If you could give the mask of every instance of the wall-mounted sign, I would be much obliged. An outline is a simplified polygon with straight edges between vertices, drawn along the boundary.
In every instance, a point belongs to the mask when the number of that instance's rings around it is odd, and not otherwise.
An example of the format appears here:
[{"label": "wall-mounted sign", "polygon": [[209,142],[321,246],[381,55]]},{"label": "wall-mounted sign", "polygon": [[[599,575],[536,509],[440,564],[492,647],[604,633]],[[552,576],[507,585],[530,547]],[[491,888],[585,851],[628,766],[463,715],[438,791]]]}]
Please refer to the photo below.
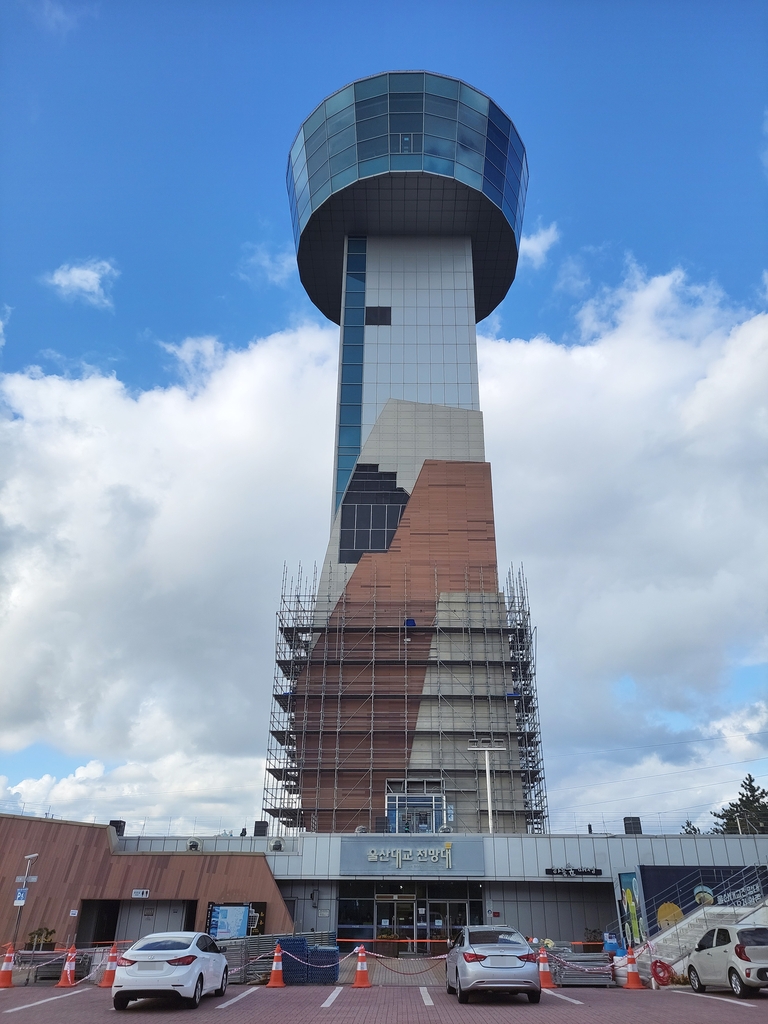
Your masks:
[{"label": "wall-mounted sign", "polygon": [[206,921],[206,931],[216,939],[232,939],[264,934],[267,903],[263,902],[237,903],[226,903],[218,904],[210,902],[208,906]]},{"label": "wall-mounted sign", "polygon": [[602,875],[602,870],[597,868],[573,867],[567,864],[565,867],[553,867],[544,869],[546,874],[552,876],[574,877],[591,876],[595,877]]},{"label": "wall-mounted sign", "polygon": [[146,889],[133,889],[131,895],[133,899],[148,899],[150,895],[150,890]]},{"label": "wall-mounted sign", "polygon": [[340,869],[342,875],[365,875],[384,876],[396,874],[405,875],[442,876],[448,873],[459,875],[484,875],[484,846],[482,838],[458,838],[441,842],[437,836],[423,837],[391,835],[378,842],[371,836],[346,836],[341,839]]},{"label": "wall-mounted sign", "polygon": [[38,880],[38,876],[31,875],[25,878],[25,876],[17,876],[15,880],[17,884],[24,884],[33,883]]},{"label": "wall-mounted sign", "polygon": [[78,915],[78,910],[76,909],[71,909],[69,913],[70,918],[71,917],[77,917]]}]

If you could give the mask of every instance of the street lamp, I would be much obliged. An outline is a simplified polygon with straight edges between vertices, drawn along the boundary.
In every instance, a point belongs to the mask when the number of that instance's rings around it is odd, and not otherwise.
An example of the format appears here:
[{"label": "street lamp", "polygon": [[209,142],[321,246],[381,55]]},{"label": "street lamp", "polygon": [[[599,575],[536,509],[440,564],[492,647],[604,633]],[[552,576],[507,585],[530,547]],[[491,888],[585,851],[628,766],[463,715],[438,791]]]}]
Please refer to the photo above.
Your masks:
[{"label": "street lamp", "polygon": [[483,750],[485,755],[485,763],[488,813],[489,823],[489,832],[492,836],[494,832],[493,820],[492,797],[490,765],[490,754],[496,752],[503,752],[507,749],[503,741],[489,738],[484,738],[480,739],[473,739],[468,741],[468,750],[473,751]]},{"label": "street lamp", "polygon": [[[26,892],[28,885],[28,879],[33,862],[38,858],[39,854],[25,855],[26,869],[23,879],[22,887],[25,891],[25,901],[26,899]],[[13,937],[12,945],[15,950],[24,903],[20,903],[18,907],[17,915]]]}]

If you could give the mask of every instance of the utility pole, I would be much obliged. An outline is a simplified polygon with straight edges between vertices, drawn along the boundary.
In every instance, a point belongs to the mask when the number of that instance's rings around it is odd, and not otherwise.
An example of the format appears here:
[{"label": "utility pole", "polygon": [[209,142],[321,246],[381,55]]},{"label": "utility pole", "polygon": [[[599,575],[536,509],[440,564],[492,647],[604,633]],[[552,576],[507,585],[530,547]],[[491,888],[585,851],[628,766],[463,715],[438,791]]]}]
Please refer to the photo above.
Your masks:
[{"label": "utility pole", "polygon": [[[25,901],[26,899],[26,894],[30,872],[33,862],[38,858],[38,854],[25,855],[26,865],[26,870],[23,879],[22,887],[25,892]],[[15,950],[18,934],[24,903],[20,903],[18,907],[17,915],[12,943]]]},{"label": "utility pole", "polygon": [[490,758],[491,752],[503,752],[507,749],[503,741],[499,741],[488,738],[468,740],[468,750],[475,751],[483,750],[485,757],[485,766],[487,797],[488,814],[489,824],[489,834],[494,835]]}]

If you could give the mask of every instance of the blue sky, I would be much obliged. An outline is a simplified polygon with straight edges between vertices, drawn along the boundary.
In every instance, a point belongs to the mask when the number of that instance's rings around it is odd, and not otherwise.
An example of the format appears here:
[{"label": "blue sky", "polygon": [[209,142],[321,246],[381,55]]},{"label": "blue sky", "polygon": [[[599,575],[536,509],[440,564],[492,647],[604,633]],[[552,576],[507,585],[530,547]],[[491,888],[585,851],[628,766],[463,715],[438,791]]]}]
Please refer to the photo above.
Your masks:
[{"label": "blue sky", "polygon": [[[389,68],[425,67],[462,77],[492,95],[513,117],[527,146],[531,171],[525,229],[557,222],[560,235],[555,257],[542,274],[522,273],[493,323],[506,337],[545,333],[557,340],[573,340],[572,309],[585,293],[620,280],[630,255],[652,275],[680,265],[701,282],[716,281],[736,304],[753,307],[768,260],[763,124],[767,99],[766,5],[742,0],[732,4],[698,2],[389,3],[383,8],[339,3],[175,2],[73,2],[18,0],[3,6],[2,79],[3,195],[0,302],[12,307],[2,364],[8,372],[36,362],[45,370],[77,372],[81,361],[115,373],[131,386],[144,388],[168,381],[175,368],[157,342],[177,342],[190,334],[215,334],[230,348],[304,317],[318,318],[294,276],[279,288],[247,263],[254,246],[276,259],[292,244],[284,181],[286,154],[296,129],[318,100],[349,80]],[[117,270],[111,312],[61,300],[40,282],[47,272],[91,258],[110,261]]]},{"label": "blue sky", "polygon": [[[305,296],[295,271],[285,177],[287,153],[299,125],[322,98],[351,80],[387,69],[424,68],[460,77],[492,96],[513,118],[526,146],[531,174],[523,233],[540,241],[539,258],[526,259],[506,300],[480,329],[481,391],[495,489],[500,562],[525,561],[539,634],[539,675],[553,809],[577,802],[618,814],[616,793],[592,782],[695,768],[706,774],[699,791],[658,801],[649,782],[626,813],[660,808],[674,828],[686,800],[703,815],[733,791],[710,766],[737,763],[759,776],[764,769],[768,722],[765,621],[764,437],[768,270],[768,8],[761,2],[391,2],[385,5],[197,0],[8,0],[0,11],[0,343],[6,457],[0,461],[0,763],[0,799],[84,814],[249,820],[266,739],[265,705],[271,684],[272,628],[283,563],[312,562],[326,549],[336,336]],[[206,799],[153,799],[203,781],[219,794]],[[62,790],[42,780],[44,774],[70,780]]]}]

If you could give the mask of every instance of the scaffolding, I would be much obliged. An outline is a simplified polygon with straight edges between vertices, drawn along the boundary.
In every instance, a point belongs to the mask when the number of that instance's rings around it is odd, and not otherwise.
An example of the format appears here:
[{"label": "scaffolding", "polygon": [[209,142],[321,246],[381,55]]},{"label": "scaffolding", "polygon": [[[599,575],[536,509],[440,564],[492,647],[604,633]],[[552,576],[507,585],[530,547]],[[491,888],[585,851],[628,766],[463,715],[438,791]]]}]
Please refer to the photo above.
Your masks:
[{"label": "scaffolding", "polygon": [[535,632],[532,628],[524,571],[508,572],[506,592],[499,592],[495,581],[474,591],[442,592],[436,572],[432,603],[383,600],[373,579],[368,599],[351,604],[344,591],[335,605],[317,594],[317,572],[310,578],[301,569],[290,580],[285,569],[276,633],[276,664],[264,792],[264,811],[271,818],[271,833],[362,831],[379,832],[448,830],[483,833],[488,827],[483,766],[468,741],[484,737],[503,741],[507,751],[493,764],[494,824],[497,831],[543,833],[547,830],[547,807],[535,675]]}]

